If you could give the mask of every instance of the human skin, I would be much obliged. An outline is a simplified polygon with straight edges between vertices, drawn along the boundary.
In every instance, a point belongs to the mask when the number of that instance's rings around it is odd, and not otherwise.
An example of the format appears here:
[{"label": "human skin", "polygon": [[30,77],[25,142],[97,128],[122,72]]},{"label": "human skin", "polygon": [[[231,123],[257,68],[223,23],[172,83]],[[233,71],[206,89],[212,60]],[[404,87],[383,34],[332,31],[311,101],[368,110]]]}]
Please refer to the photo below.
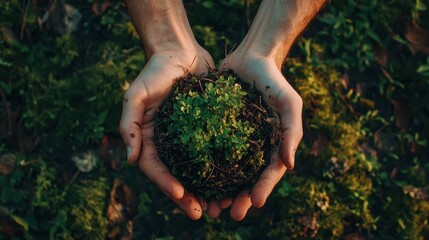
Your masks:
[{"label": "human skin", "polygon": [[250,193],[247,189],[234,198],[206,203],[203,199],[197,199],[185,190],[180,182],[173,176],[159,158],[154,144],[154,119],[156,111],[169,94],[175,79],[183,76],[188,72],[198,75],[206,72],[208,67],[214,67],[213,61],[209,54],[198,45],[191,31],[182,2],[170,0],[125,0],[132,21],[143,43],[149,61],[124,95],[123,109],[120,126],[120,131],[128,152],[128,161],[139,165],[140,169],[169,197],[184,210],[191,219],[201,218],[201,210],[207,210],[208,216],[217,217],[222,210],[231,206],[230,214],[233,219],[239,221],[243,219],[250,207],[262,207],[275,186],[287,170],[293,168],[295,152],[302,137],[302,100],[282,75],[281,67],[292,45],[296,39],[327,0],[263,0],[248,33],[236,50],[225,58],[219,66],[223,69],[231,69],[243,80],[255,85],[263,93],[265,101],[271,106],[280,121],[282,129],[282,140],[278,150],[272,153],[270,164],[264,171]]},{"label": "human skin", "polygon": [[262,1],[252,25],[247,34],[236,50],[223,60],[220,67],[224,69],[231,69],[243,80],[255,85],[258,90],[262,93],[265,101],[273,110],[275,115],[279,118],[282,131],[280,147],[271,154],[269,166],[264,171],[257,182],[250,191],[246,190],[237,196],[232,203],[230,214],[232,218],[238,221],[243,219],[250,207],[262,207],[275,186],[281,179],[287,169],[293,169],[295,161],[295,153],[303,135],[302,124],[302,99],[282,74],[281,68],[293,44],[297,38],[326,2],[326,0],[266,0]]},{"label": "human skin", "polygon": [[214,68],[214,64],[212,58],[204,49],[199,46],[192,33],[182,2],[170,0],[126,0],[125,3],[134,26],[143,43],[145,51],[149,59],[143,69],[130,86],[123,99],[123,109],[119,129],[127,149],[129,164],[137,163],[139,167],[147,176],[153,182],[192,219],[200,218],[204,209],[193,194],[186,192],[183,186],[176,178],[172,176],[169,170],[159,158],[154,141],[154,128],[156,111],[169,94],[176,79],[184,76],[188,73],[199,75],[205,73],[209,67]]}]

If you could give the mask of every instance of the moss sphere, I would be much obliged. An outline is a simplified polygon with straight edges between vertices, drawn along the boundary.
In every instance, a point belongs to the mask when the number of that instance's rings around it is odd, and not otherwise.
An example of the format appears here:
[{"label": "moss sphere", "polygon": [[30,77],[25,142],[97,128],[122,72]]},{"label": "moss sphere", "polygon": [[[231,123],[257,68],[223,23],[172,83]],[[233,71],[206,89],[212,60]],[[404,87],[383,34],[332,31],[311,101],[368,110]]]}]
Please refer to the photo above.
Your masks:
[{"label": "moss sphere", "polygon": [[171,94],[159,110],[157,117],[156,140],[159,156],[167,164],[171,171],[184,185],[187,190],[208,200],[215,199],[221,199],[236,196],[240,191],[253,185],[261,172],[267,164],[266,159],[272,145],[278,141],[275,137],[272,118],[258,91],[248,84],[240,81],[231,73],[221,72],[213,72],[207,77],[189,76],[177,81]]}]

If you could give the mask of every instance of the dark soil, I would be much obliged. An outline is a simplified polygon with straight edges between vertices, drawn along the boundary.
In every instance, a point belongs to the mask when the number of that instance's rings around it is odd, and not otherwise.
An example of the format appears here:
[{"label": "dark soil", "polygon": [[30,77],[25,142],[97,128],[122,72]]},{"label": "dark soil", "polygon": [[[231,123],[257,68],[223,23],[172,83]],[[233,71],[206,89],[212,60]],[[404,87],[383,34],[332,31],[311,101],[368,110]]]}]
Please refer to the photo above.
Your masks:
[{"label": "dark soil", "polygon": [[[173,89],[172,93],[160,108],[157,117],[156,136],[156,140],[159,156],[168,166],[172,172],[182,183],[187,190],[197,196],[201,196],[206,200],[227,198],[236,196],[241,190],[249,188],[255,183],[263,169],[268,165],[269,157],[272,147],[278,144],[279,138],[278,121],[273,118],[270,113],[269,108],[262,100],[262,96],[254,87],[247,83],[243,82],[237,78],[237,81],[247,93],[243,98],[245,105],[239,117],[240,119],[249,121],[256,130],[251,136],[249,140],[250,147],[241,160],[232,162],[225,161],[225,149],[211,149],[212,158],[211,165],[211,172],[209,176],[204,177],[200,175],[201,165],[206,163],[190,157],[187,151],[188,147],[174,142],[179,133],[167,131],[168,127],[173,122],[170,118],[173,110],[173,105],[178,92],[182,93],[187,92],[191,89],[200,93],[205,90],[205,84],[209,82],[216,82],[222,74],[225,78],[234,73],[230,72],[216,72],[212,71],[208,77],[197,77],[198,81],[191,81],[192,75],[183,79],[179,79]],[[263,154],[263,159],[261,163],[253,158],[259,154]],[[219,114],[214,111],[213,114]]]}]

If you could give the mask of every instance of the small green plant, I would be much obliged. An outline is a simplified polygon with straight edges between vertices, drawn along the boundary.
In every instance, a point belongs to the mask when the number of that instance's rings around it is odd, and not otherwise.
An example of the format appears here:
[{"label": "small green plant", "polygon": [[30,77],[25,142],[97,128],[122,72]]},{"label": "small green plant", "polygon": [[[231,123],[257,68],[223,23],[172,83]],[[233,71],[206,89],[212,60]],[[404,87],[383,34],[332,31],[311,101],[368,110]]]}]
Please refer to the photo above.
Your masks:
[{"label": "small green plant", "polygon": [[[188,189],[207,198],[222,198],[232,196],[245,187],[252,184],[266,163],[264,159],[271,141],[271,125],[265,120],[269,117],[256,91],[247,86],[240,84],[232,74],[214,74],[209,78],[201,78],[193,76],[180,81],[177,85],[172,95],[161,110],[158,145],[161,149],[161,158],[167,161],[173,173],[181,179]],[[172,154],[162,154],[167,152]]]}]

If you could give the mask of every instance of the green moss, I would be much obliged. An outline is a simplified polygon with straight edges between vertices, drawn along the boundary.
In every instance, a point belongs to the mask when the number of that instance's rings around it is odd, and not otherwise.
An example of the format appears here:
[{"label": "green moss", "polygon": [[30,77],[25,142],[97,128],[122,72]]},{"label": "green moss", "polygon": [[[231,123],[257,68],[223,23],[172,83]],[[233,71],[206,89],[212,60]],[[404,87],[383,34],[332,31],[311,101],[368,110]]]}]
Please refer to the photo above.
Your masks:
[{"label": "green moss", "polygon": [[[57,34],[53,21],[42,22],[48,10],[50,18],[57,9],[51,5],[62,1],[29,1],[9,0],[0,2],[0,123],[0,152],[4,154],[21,152],[25,144],[35,143],[33,152],[21,153],[15,169],[11,174],[0,176],[1,222],[6,219],[17,233],[14,237],[7,235],[5,226],[0,227],[0,239],[66,239],[103,238],[107,196],[95,181],[101,177],[103,184],[109,179],[128,175],[126,182],[136,190],[140,215],[132,218],[134,239],[174,238],[181,239],[267,239],[290,239],[348,239],[354,236],[369,239],[425,239],[429,237],[427,199],[418,199],[404,193],[404,187],[413,186],[417,189],[426,189],[428,182],[429,131],[428,58],[412,40],[429,28],[429,9],[425,1],[390,0],[333,1],[319,13],[291,50],[283,70],[286,77],[300,93],[304,101],[304,138],[298,149],[294,173],[289,173],[270,196],[264,210],[250,211],[245,221],[238,223],[231,221],[226,209],[220,218],[191,222],[134,166],[113,171],[109,169],[79,175],[72,183],[68,182],[77,170],[69,165],[68,157],[81,150],[95,150],[104,134],[118,137],[118,124],[121,112],[121,98],[128,85],[142,69],[147,59],[140,46],[140,41],[120,1],[67,1],[84,16],[76,31],[68,35]],[[191,25],[198,41],[209,51],[216,62],[224,57],[245,35],[261,1],[230,0],[226,1],[199,0],[184,2]],[[118,157],[108,149],[109,157],[121,160],[125,154]],[[99,15],[93,12],[97,4],[104,11]],[[177,147],[160,154],[176,154]],[[409,23],[417,24],[414,30],[408,28]],[[239,158],[235,155],[221,164]]]},{"label": "green moss", "polygon": [[32,204],[34,207],[38,207],[42,209],[42,211],[47,211],[52,214],[56,214],[59,209],[63,203],[64,199],[63,193],[59,190],[56,181],[57,174],[55,166],[48,166],[48,164],[44,162],[40,162],[40,172],[36,178],[33,199]]},{"label": "green moss", "polygon": [[158,121],[160,123],[157,143],[161,156],[171,168],[173,173],[179,177],[188,189],[209,199],[230,197],[237,193],[245,187],[250,187],[261,170],[268,152],[272,127],[267,121],[268,111],[261,105],[256,90],[243,89],[243,83],[239,82],[234,76],[220,73],[217,77],[215,72],[210,78],[191,77],[180,81],[175,89],[173,94],[162,108]]},{"label": "green moss", "polygon": [[[364,119],[352,117],[354,113],[350,111],[351,97],[344,93],[340,84],[341,75],[333,69],[326,68],[320,68],[296,60],[291,62],[289,70],[293,72],[295,77],[294,82],[304,101],[304,114],[305,124],[311,132],[309,138],[304,140],[304,144],[299,153],[297,159],[307,158],[311,159],[311,168],[323,168],[322,174],[313,174],[309,171],[300,172],[299,164],[297,171],[301,173],[284,179],[293,185],[293,191],[287,195],[285,200],[277,200],[291,202],[281,210],[282,222],[275,231],[279,231],[279,228],[285,228],[290,230],[283,233],[299,238],[305,237],[318,239],[337,238],[346,234],[351,231],[371,231],[376,221],[369,206],[370,196],[374,192],[372,182],[366,162],[368,161],[362,152],[360,145],[364,137],[362,126]],[[318,154],[315,160],[311,149],[315,141],[314,136],[323,136],[328,143]],[[278,193],[282,195],[283,190],[281,186]]]},{"label": "green moss", "polygon": [[68,207],[71,217],[71,229],[74,230],[75,238],[80,239],[105,239],[107,232],[107,217],[106,217],[108,193],[109,186],[106,178],[102,177],[96,180],[84,180],[79,183],[72,186],[66,197],[72,199],[67,203],[71,205]]},{"label": "green moss", "polygon": [[410,238],[411,239],[425,239],[429,234],[429,202],[426,200],[414,200],[411,206],[411,226],[408,230],[408,234],[407,234]]}]

